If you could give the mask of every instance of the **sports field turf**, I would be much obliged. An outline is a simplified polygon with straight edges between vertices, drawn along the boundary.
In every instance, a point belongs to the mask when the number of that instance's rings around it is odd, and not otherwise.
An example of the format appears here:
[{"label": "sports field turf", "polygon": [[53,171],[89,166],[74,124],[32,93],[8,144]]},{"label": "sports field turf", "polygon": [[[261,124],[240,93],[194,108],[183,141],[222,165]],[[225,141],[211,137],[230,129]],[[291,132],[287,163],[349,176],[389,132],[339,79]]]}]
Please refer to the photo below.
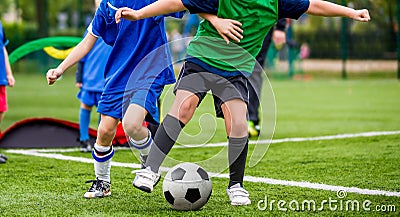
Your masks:
[{"label": "sports field turf", "polygon": [[[172,210],[163,197],[160,183],[152,194],[143,193],[132,187],[131,182],[134,176],[131,172],[139,161],[130,150],[118,150],[112,161],[121,163],[112,167],[112,197],[87,201],[82,195],[90,186],[83,182],[94,178],[90,154],[83,154],[77,151],[63,152],[57,150],[48,153],[41,150],[23,150],[18,153],[14,150],[0,150],[8,156],[8,162],[0,166],[0,216],[207,216],[359,216],[400,215],[400,81],[384,79],[364,79],[344,80],[325,79],[306,81],[273,80],[271,84],[276,98],[276,125],[272,143],[265,154],[255,166],[246,168],[245,188],[249,191],[252,204],[246,207],[231,207],[225,192],[227,171],[215,171],[208,163],[206,168],[210,173],[221,172],[221,178],[212,178],[213,192],[209,202],[200,211],[180,212]],[[9,110],[2,125],[2,131],[16,121],[31,117],[53,117],[77,122],[79,104],[75,97],[77,90],[74,86],[72,73],[66,76],[53,87],[48,87],[43,74],[16,74],[17,86],[8,90]],[[225,147],[217,145],[226,140],[222,120],[214,120],[212,102],[208,96],[179,140],[183,144],[206,143],[216,145],[194,148],[177,148],[172,150],[170,157],[175,160],[197,162],[210,159]],[[265,144],[252,144],[249,151],[249,161],[255,147],[263,149]],[[263,100],[263,110],[273,109],[267,100]],[[177,162],[169,160],[162,166],[171,167]],[[227,162],[223,161],[210,161],[216,167]],[[269,139],[268,135],[262,135],[260,143]],[[346,134],[345,138],[325,136]],[[97,120],[93,118],[91,126],[95,128]],[[376,132],[376,134],[359,134],[366,132]],[[287,138],[298,138],[292,142]]]}]

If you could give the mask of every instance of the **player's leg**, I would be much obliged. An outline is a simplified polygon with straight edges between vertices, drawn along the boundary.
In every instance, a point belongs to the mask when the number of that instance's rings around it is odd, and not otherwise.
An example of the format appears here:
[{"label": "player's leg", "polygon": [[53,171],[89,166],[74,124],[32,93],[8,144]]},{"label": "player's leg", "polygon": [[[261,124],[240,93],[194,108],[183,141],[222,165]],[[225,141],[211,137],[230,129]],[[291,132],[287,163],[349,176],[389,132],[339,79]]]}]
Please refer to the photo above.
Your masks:
[{"label": "player's leg", "polygon": [[98,126],[97,138],[92,152],[92,156],[95,160],[94,165],[96,180],[92,180],[87,182],[93,182],[91,188],[85,193],[84,198],[95,198],[107,196],[111,195],[110,186],[111,186],[110,177],[111,161],[114,154],[114,150],[112,146],[112,141],[115,135],[117,126],[119,119],[106,115],[102,115],[99,127]]},{"label": "player's leg", "polygon": [[166,156],[169,152],[176,141],[180,133],[183,128],[189,121],[192,117],[197,106],[199,102],[199,98],[194,94],[188,91],[184,90],[177,90],[175,99],[168,114],[166,116],[156,132],[155,141],[155,148],[151,148],[151,155],[149,155],[148,162],[146,162],[146,166],[150,166],[154,172],[158,172],[159,168]]},{"label": "player's leg", "polygon": [[172,106],[169,112],[159,127],[154,138],[154,144],[151,148],[145,165],[146,169],[139,171],[136,175],[133,185],[141,190],[148,192],[151,192],[156,183],[157,175],[160,167],[165,158],[175,143],[181,131],[185,125],[192,117],[194,112],[202,98],[204,97],[207,91],[202,76],[198,73],[205,70],[193,63],[185,62],[180,74],[175,90],[176,97],[175,98]]},{"label": "player's leg", "polygon": [[6,86],[2,85],[0,85],[0,124],[2,123],[5,113],[8,109],[7,97],[6,92]]},{"label": "player's leg", "polygon": [[170,110],[157,131],[155,138],[155,144],[151,149],[146,166],[149,166],[153,172],[158,172],[159,168],[172,147],[175,143],[182,129],[191,119],[198,105],[204,97],[209,89],[207,86],[205,77],[211,73],[204,74],[205,70],[196,64],[189,62],[185,62],[181,70],[178,81],[175,87],[175,98]]},{"label": "player's leg", "polygon": [[251,203],[248,192],[243,188],[243,180],[247,156],[248,148],[248,137],[247,128],[246,113],[247,107],[245,102],[240,99],[234,99],[226,102],[221,106],[224,116],[225,124],[228,137],[228,155],[229,163],[230,179],[227,191],[229,197],[232,205],[247,205]]},{"label": "player's leg", "polygon": [[146,161],[152,142],[153,144],[153,139],[151,133],[149,129],[143,126],[143,122],[148,112],[142,107],[136,104],[130,104],[128,107],[126,112],[122,120],[123,127],[125,134],[129,136],[128,142],[130,147],[140,151],[140,156],[142,167],[144,169],[144,162]]},{"label": "player's leg", "polygon": [[79,124],[80,136],[79,140],[81,145],[81,152],[90,152],[92,148],[90,143],[89,140],[89,128],[91,111],[92,107],[87,105],[86,104],[82,102],[80,106],[79,119]]},{"label": "player's leg", "polygon": [[[5,113],[7,110],[7,104],[6,91],[6,87],[4,86],[0,86],[0,124],[2,123]],[[6,163],[7,159],[6,155],[0,154],[0,163]]]},{"label": "player's leg", "polygon": [[175,143],[181,131],[185,125],[190,119],[192,116],[200,99],[194,94],[184,90],[177,90],[175,99],[170,111],[164,119],[158,129],[154,138],[154,143],[151,147],[150,151],[145,164],[145,169],[136,172],[136,176],[133,184],[136,188],[149,193],[153,191],[153,188],[157,183],[159,179],[159,168],[167,155]]},{"label": "player's leg", "polygon": [[243,187],[243,181],[247,155],[248,143],[247,118],[248,86],[248,80],[243,75],[216,79],[214,81],[215,87],[212,88],[217,117],[223,117],[225,122],[226,131],[228,138],[228,154],[230,177],[229,186],[228,184],[227,192],[232,205],[247,205],[251,203],[247,192]]},{"label": "player's leg", "polygon": [[248,133],[250,137],[255,137],[259,135],[259,129],[256,128],[256,126],[259,126],[259,113],[258,113],[260,101],[259,100],[261,89],[262,83],[262,79],[261,72],[262,74],[262,69],[256,69],[260,66],[256,65],[254,70],[249,78],[249,97],[248,112],[249,116],[248,125]]},{"label": "player's leg", "polygon": [[248,109],[249,117],[248,128],[249,136],[253,137],[254,136],[258,136],[261,128],[260,125],[259,109],[261,94],[262,84],[263,80],[262,77],[265,60],[267,52],[271,42],[272,31],[270,31],[264,40],[260,51],[256,58],[257,62],[253,71],[249,79],[249,98]]},{"label": "player's leg", "polygon": [[101,92],[88,91],[88,90],[81,89],[77,96],[81,103],[80,108],[79,116],[79,120],[80,138],[79,138],[81,146],[81,151],[84,152],[91,152],[92,150],[92,144],[90,144],[89,130],[91,115],[92,108],[93,106],[97,106],[101,95]]}]

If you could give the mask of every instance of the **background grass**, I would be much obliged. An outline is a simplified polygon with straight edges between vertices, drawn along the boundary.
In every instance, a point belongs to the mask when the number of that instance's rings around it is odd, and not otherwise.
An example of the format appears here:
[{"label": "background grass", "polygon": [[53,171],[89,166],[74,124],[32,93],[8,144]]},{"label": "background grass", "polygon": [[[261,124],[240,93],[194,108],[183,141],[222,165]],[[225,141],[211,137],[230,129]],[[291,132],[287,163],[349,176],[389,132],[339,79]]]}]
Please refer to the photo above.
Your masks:
[{"label": "background grass", "polygon": [[[112,196],[106,199],[92,200],[83,200],[83,193],[91,186],[83,182],[93,178],[93,164],[64,161],[7,153],[9,160],[6,164],[0,165],[0,216],[196,216],[303,216],[307,215],[324,216],[355,216],[400,215],[400,201],[398,197],[364,195],[349,193],[345,199],[362,201],[369,200],[375,205],[396,205],[396,212],[358,211],[332,211],[327,207],[322,211],[278,211],[276,205],[273,211],[260,211],[257,207],[257,202],[264,199],[292,201],[313,200],[321,202],[330,198],[337,199],[336,192],[295,187],[245,182],[245,187],[251,193],[252,205],[245,207],[231,207],[225,192],[228,179],[213,178],[213,193],[211,199],[201,210],[193,212],[180,212],[172,210],[162,196],[161,185],[157,186],[152,194],[143,193],[130,186],[133,179],[130,168],[112,167]],[[365,132],[370,131],[400,131],[400,83],[394,79],[326,80],[315,79],[310,81],[272,80],[271,84],[276,100],[276,125],[274,139],[293,137],[303,137]],[[246,168],[246,175],[284,180],[304,181],[334,185],[400,192],[400,150],[400,135],[392,135],[363,138],[272,144],[260,162],[254,167]],[[9,108],[2,126],[3,130],[18,120],[33,117],[53,117],[78,122],[79,107],[72,73],[66,75],[55,86],[49,87],[43,75],[19,73],[15,75],[18,84],[13,88],[8,88]],[[180,139],[181,143],[226,142],[222,120],[214,120],[212,103],[209,96],[200,107]],[[208,148],[173,149],[169,156],[176,160],[196,162],[210,158],[223,149],[220,147]],[[137,159],[130,150],[119,150],[113,160],[117,162],[138,163]],[[272,107],[266,99],[269,85],[264,85],[262,110]],[[91,159],[90,155],[78,152],[64,153],[64,155],[85,157]],[[97,127],[97,116],[93,111],[91,126]],[[165,107],[170,103],[167,87]],[[176,162],[166,161],[164,166],[173,166]],[[250,154],[253,150],[254,146],[250,146]],[[261,139],[269,138],[266,134]]]}]

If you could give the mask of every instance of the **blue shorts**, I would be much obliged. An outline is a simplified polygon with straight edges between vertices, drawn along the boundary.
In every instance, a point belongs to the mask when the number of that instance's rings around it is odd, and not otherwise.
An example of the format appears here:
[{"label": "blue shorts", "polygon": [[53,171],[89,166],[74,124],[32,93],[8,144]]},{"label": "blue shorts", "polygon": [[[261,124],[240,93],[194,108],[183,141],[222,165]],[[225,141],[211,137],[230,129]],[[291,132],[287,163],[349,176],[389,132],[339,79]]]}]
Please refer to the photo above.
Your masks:
[{"label": "blue shorts", "polygon": [[98,107],[97,111],[101,114],[107,115],[118,119],[122,119],[123,115],[125,114],[126,110],[130,104],[135,104],[140,106],[145,109],[148,113],[145,120],[153,124],[160,124],[160,118],[158,102],[165,85],[159,85],[154,83],[149,90],[143,90],[127,91],[109,94],[102,94]]},{"label": "blue shorts", "polygon": [[86,90],[81,89],[77,95],[77,97],[80,101],[80,102],[85,104],[86,105],[90,107],[95,106],[97,107],[98,106],[101,95],[101,92],[98,92]]}]

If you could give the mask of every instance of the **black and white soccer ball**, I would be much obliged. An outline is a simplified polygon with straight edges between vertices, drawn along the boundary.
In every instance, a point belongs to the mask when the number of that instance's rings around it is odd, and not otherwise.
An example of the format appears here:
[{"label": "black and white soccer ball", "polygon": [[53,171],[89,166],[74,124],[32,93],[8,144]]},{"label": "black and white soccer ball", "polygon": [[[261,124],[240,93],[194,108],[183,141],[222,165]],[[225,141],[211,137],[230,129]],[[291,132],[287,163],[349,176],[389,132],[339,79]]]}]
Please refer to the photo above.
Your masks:
[{"label": "black and white soccer ball", "polygon": [[177,210],[197,210],[204,206],[210,198],[212,191],[212,184],[208,174],[203,168],[198,165],[193,163],[185,162],[186,163],[181,163],[175,166],[168,171],[164,179],[163,184],[163,190],[165,198],[171,206],[173,208]]}]

